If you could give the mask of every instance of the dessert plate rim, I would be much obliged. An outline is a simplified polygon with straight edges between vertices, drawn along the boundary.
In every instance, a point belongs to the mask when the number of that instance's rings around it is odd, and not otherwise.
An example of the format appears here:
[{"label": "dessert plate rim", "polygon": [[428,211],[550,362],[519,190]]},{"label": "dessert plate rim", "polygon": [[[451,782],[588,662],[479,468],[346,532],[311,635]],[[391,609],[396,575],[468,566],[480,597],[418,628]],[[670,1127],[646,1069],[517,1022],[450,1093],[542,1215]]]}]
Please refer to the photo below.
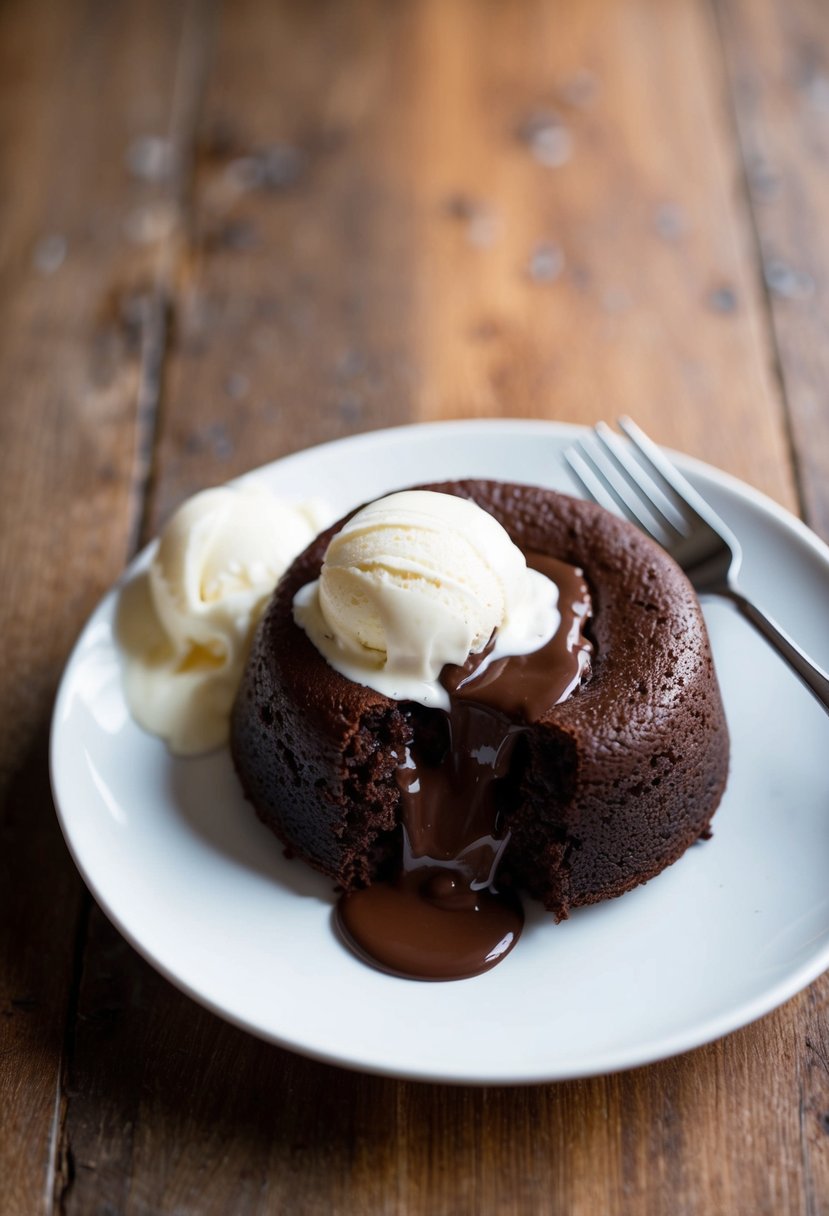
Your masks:
[{"label": "dessert plate rim", "polygon": [[[120,588],[146,565],[153,545],[145,547],[93,612],[67,662],[56,700],[50,742],[50,771],[58,818],[73,859],[95,898],[124,937],[167,979],[209,1010],[259,1037],[329,1063],[398,1077],[468,1084],[527,1084],[600,1074],[649,1063],[702,1045],[761,1017],[804,988],[829,966],[829,906],[807,905],[804,893],[787,940],[769,953],[748,920],[751,883],[737,883],[729,903],[734,859],[750,822],[742,805],[714,817],[715,838],[649,884],[616,901],[577,913],[563,926],[544,925],[535,910],[528,917],[528,937],[499,968],[476,979],[450,984],[422,984],[381,975],[348,956],[330,929],[331,884],[281,857],[278,842],[258,824],[238,792],[226,752],[198,761],[173,761],[162,743],[145,735],[128,716],[120,690],[119,659],[113,632]],[[579,495],[558,457],[585,427],[542,420],[487,419],[423,423],[363,433],[291,454],[242,476],[262,480],[287,497],[301,497],[309,479],[333,478],[336,515],[364,499],[413,482],[450,476],[489,476],[503,464],[505,480],[533,481]],[[714,977],[698,995],[698,1008],[644,1011],[638,1033],[635,990],[621,995],[619,1034],[585,1011],[566,1009],[548,1022],[515,1016],[504,1025],[506,985],[543,1002],[569,983],[574,1004],[608,996],[591,964],[614,968],[606,949],[644,970],[639,984],[647,995],[663,942],[653,922],[679,915],[695,966],[711,965]],[[725,516],[745,544],[781,564],[797,584],[829,589],[829,548],[799,520],[759,491],[703,462],[672,452],[683,471]],[[691,932],[710,930],[712,913],[689,905],[701,895],[746,921],[734,931],[734,948],[755,947],[760,960],[739,992],[725,984],[724,963],[715,950],[694,952]],[[828,740],[804,690],[782,682],[782,695],[808,740]],[[809,799],[793,830],[801,831],[806,872],[820,864],[821,829]],[[758,820],[770,821],[778,804],[765,806],[762,783],[751,785],[742,754],[735,757],[734,784],[761,799]],[[775,596],[776,588],[748,546],[747,589]],[[187,785],[221,792],[230,815],[195,808]],[[722,606],[711,610],[726,642],[724,692],[733,681],[732,629]],[[273,972],[266,975],[270,941],[260,922],[269,916],[297,939],[275,941]],[[481,1046],[496,1027],[526,1038],[521,1045],[482,1053]],[[400,1033],[384,1036],[381,1023],[359,1026],[358,1005],[398,1021]],[[347,1026],[330,1025],[311,1006],[338,996]],[[751,838],[748,864],[765,876],[772,844]],[[415,1025],[433,1040],[415,1052],[405,1033]],[[645,956],[637,965],[625,933],[646,938]],[[225,917],[213,907],[216,889],[226,891]],[[154,862],[169,847],[180,868]],[[547,444],[548,476],[539,477],[541,445]],[[782,603],[770,605],[794,633]],[[725,856],[716,852],[722,814]],[[454,1033],[450,1019],[464,1019],[461,1033]],[[812,618],[799,606],[807,630]],[[547,971],[562,966],[557,982]],[[747,699],[731,690],[736,705]]]}]

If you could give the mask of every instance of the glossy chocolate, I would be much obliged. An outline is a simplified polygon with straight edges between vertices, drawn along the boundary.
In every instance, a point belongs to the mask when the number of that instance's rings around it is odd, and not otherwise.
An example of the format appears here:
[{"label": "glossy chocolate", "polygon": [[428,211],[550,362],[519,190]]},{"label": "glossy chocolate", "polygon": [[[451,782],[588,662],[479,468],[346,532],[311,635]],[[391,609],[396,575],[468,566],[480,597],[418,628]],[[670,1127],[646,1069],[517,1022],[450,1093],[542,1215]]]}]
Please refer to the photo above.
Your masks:
[{"label": "glossy chocolate", "polygon": [[509,775],[515,743],[528,726],[552,706],[566,699],[590,673],[591,646],[583,634],[591,612],[589,591],[581,571],[558,560],[530,553],[527,562],[559,585],[560,628],[548,644],[531,654],[489,662],[490,646],[461,667],[446,667],[441,678],[450,695],[450,711],[412,709],[412,738],[398,767],[403,837],[400,871],[395,879],[343,894],[337,909],[338,925],[345,940],[362,958],[399,976],[435,980],[466,978],[484,972],[503,959],[519,938],[524,917],[516,897],[497,891],[497,868],[509,841],[509,827],[503,822],[501,790]]}]

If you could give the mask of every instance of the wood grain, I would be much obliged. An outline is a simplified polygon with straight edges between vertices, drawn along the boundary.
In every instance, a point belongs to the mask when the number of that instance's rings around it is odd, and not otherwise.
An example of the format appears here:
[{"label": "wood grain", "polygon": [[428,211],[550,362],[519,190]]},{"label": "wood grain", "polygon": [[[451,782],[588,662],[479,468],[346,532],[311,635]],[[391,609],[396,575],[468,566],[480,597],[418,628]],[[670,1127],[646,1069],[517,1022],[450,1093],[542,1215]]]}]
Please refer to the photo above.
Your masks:
[{"label": "wood grain", "polygon": [[406,154],[394,137],[406,107],[396,88],[405,39],[405,6],[294,2],[265,5],[243,1],[223,10],[202,119],[191,218],[192,244],[182,265],[158,459],[158,492],[151,505],[153,527],[188,493],[296,449],[354,432],[411,420],[417,373],[414,353],[408,346],[411,323],[412,202],[397,163]]},{"label": "wood grain", "polygon": [[311,442],[399,421],[498,414],[589,421],[629,411],[666,442],[725,465],[791,506],[795,503],[780,396],[766,352],[767,322],[746,201],[734,188],[741,178],[716,30],[708,5],[694,0],[585,2],[562,25],[554,7],[540,0],[513,3],[303,4],[262,5],[246,0],[224,14],[205,102],[192,220],[194,243],[182,272],[153,526],[192,489]]},{"label": "wood grain", "polygon": [[[588,0],[562,8],[543,0],[347,0],[235,0],[231,5],[22,1],[0,8],[0,168],[16,189],[0,191],[0,387],[17,408],[0,411],[0,575],[15,591],[0,607],[3,643],[0,862],[0,1210],[14,1212],[568,1213],[573,1214],[829,1213],[829,977],[755,1025],[693,1053],[633,1072],[552,1086],[480,1089],[400,1083],[332,1068],[258,1042],[194,1005],[145,964],[82,894],[53,820],[46,779],[45,728],[58,670],[84,617],[130,553],[192,491],[314,442],[397,422],[501,414],[587,422],[629,411],[660,439],[726,467],[792,507],[801,498],[815,522],[828,519],[826,432],[810,425],[825,382],[820,294],[785,299],[765,286],[760,257],[777,257],[822,283],[821,52],[808,49],[825,32],[817,0]],[[786,179],[773,208],[749,171],[757,145]]]},{"label": "wood grain", "polygon": [[[664,441],[724,464],[791,504],[779,397],[763,353],[765,321],[757,287],[746,204],[734,188],[740,169],[729,127],[716,34],[705,3],[585,3],[574,6],[563,23],[556,7],[545,3],[475,6],[432,4],[419,5],[412,51],[429,68],[410,74],[419,84],[410,104],[418,131],[416,195],[420,202],[418,274],[423,285],[419,340],[425,385],[420,398],[421,416],[500,414],[540,416],[582,422],[629,413]],[[447,220],[445,201],[464,197],[493,222],[488,240],[476,235],[475,220]]]},{"label": "wood grain", "polygon": [[[705,4],[580,5],[563,28],[548,5],[239,5],[221,17],[202,121],[189,223],[191,242],[180,265],[149,525],[154,528],[186,493],[294,448],[382,423],[459,415],[514,414],[583,421],[629,409],[663,439],[711,458],[793,504],[781,397],[770,368],[767,321],[745,198],[733,189],[740,177],[714,23]],[[95,913],[80,992],[67,1129],[76,1167],[65,1209],[83,1212],[100,1196],[116,1210],[357,1212],[808,1212],[802,1109],[802,1059],[787,1044],[816,990],[749,1030],[679,1060],[621,1076],[526,1090],[474,1090],[404,1084],[341,1072],[256,1043],[197,1009],[152,973]],[[758,1120],[757,1095],[774,1093]]]},{"label": "wood grain", "polygon": [[829,244],[825,231],[825,217],[829,208],[829,9],[817,0],[758,0],[717,0],[730,71],[729,78],[755,224],[764,285],[767,292],[779,361],[778,369],[789,409],[792,445],[796,461],[805,517],[824,538],[829,540],[829,410],[826,405],[829,382],[829,338],[825,300],[829,276]]},{"label": "wood grain", "polygon": [[595,1213],[803,1213],[824,1211],[820,1200],[809,1202],[801,1167],[802,1135],[792,1028],[815,989],[754,1027],[691,1054],[636,1072],[555,1086],[477,1089],[402,1083],[345,1072],[255,1042],[185,1000],[135,956],[99,914],[94,915],[70,1088],[74,1176],[66,1210],[88,1212],[96,1202],[118,1211],[359,1213],[558,1212],[589,1216]]},{"label": "wood grain", "polygon": [[0,162],[4,187],[0,201],[0,481],[2,490],[0,635],[3,647],[0,689],[0,797],[0,1208],[28,1215],[51,1208],[64,1107],[60,1084],[64,1038],[74,979],[76,933],[85,896],[62,841],[49,795],[46,734],[53,691],[70,646],[98,597],[124,566],[143,489],[137,470],[137,414],[153,352],[157,310],[152,288],[158,231],[136,228],[143,216],[163,216],[158,185],[128,171],[124,158],[140,135],[164,130],[168,115],[180,16],[167,7],[28,3],[5,4],[0,12]]}]

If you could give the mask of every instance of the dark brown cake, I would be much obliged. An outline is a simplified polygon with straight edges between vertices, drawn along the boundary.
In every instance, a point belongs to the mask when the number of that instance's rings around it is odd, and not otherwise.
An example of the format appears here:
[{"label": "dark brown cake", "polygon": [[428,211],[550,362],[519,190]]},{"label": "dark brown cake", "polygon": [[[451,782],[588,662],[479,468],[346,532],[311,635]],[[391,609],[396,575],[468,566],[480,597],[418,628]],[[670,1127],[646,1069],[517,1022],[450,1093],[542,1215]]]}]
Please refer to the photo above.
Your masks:
[{"label": "dark brown cake", "polygon": [[[538,488],[487,481],[463,481],[424,487],[470,498],[497,518],[523,551],[545,553],[583,568],[594,602],[591,635],[595,648],[592,680],[529,727],[515,753],[505,813],[512,834],[499,877],[527,891],[561,919],[573,908],[619,895],[660,872],[706,832],[725,785],[728,763],[728,734],[705,626],[695,592],[672,559],[638,530],[592,504]],[[431,712],[396,702],[335,672],[294,622],[291,605],[297,589],[318,576],[323,555],[336,526],[319,537],[294,563],[280,584],[260,626],[233,713],[231,753],[248,799],[290,850],[349,890],[389,873],[399,854],[397,763],[413,733],[413,718]]]}]

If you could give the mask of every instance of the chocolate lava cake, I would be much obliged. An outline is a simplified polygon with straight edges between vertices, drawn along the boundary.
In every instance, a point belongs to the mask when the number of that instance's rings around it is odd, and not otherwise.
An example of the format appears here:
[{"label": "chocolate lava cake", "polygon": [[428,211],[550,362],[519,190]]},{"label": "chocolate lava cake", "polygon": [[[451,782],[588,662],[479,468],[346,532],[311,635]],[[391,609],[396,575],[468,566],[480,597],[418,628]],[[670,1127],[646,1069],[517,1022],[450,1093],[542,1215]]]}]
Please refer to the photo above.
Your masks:
[{"label": "chocolate lava cake", "polygon": [[[527,727],[514,754],[501,805],[510,837],[498,877],[537,898],[560,920],[573,908],[617,896],[658,874],[707,832],[726,782],[730,744],[704,620],[693,588],[672,558],[635,528],[591,503],[540,488],[482,480],[449,482],[422,488],[467,497],[492,514],[524,552],[546,554],[582,568],[592,596],[592,678]],[[245,792],[260,817],[294,854],[328,875],[347,892],[393,873],[400,854],[398,765],[415,730],[428,731],[429,710],[392,700],[335,672],[293,620],[292,603],[297,591],[319,575],[324,552],[344,520],[315,539],[284,576],[260,625],[233,712],[231,738],[232,755]]]}]

